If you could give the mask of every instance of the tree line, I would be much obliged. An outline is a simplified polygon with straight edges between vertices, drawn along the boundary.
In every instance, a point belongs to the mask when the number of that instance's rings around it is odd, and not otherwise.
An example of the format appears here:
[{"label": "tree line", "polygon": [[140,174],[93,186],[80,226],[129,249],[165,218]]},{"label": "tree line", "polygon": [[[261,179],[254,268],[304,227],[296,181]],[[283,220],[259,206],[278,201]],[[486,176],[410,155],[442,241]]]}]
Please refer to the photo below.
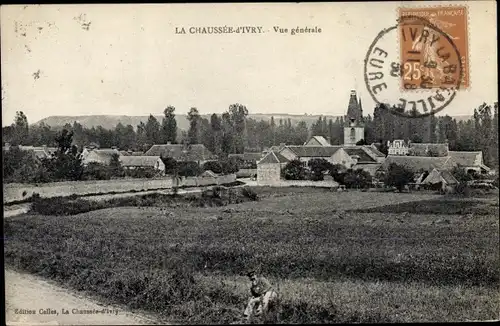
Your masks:
[{"label": "tree line", "polygon": [[[294,124],[290,119],[280,119],[276,121],[273,117],[268,121],[248,118],[248,109],[243,104],[232,104],[227,111],[219,115],[214,113],[208,119],[201,116],[197,108],[191,108],[188,114],[189,127],[187,131],[179,130],[176,121],[175,107],[169,105],[164,111],[164,116],[161,122],[152,115],[145,121],[136,126],[119,124],[113,129],[106,129],[100,126],[87,128],[76,122],[72,125],[68,124],[62,128],[73,132],[73,143],[80,148],[94,142],[104,149],[116,146],[123,150],[146,151],[154,144],[166,143],[195,144],[204,144],[210,151],[218,156],[249,151],[259,152],[266,148],[283,143],[291,145],[301,145],[312,135],[324,136],[334,145],[343,145],[345,121],[342,116],[332,120],[322,116],[309,126],[304,120]],[[365,138],[360,143],[366,144],[377,143],[381,151],[387,154],[386,142],[401,139],[414,142],[442,143],[448,142],[450,150],[463,151],[483,151],[485,163],[492,167],[498,167],[498,102],[492,106],[485,103],[474,109],[472,118],[460,121],[447,115],[443,116],[432,115],[424,118],[403,117],[391,113],[387,105],[376,105],[373,115],[364,116],[362,123],[365,127]],[[27,118],[23,112],[17,112],[13,125],[2,128],[5,143],[39,146],[43,145],[56,146],[55,140],[58,130],[43,123],[29,127]]]}]

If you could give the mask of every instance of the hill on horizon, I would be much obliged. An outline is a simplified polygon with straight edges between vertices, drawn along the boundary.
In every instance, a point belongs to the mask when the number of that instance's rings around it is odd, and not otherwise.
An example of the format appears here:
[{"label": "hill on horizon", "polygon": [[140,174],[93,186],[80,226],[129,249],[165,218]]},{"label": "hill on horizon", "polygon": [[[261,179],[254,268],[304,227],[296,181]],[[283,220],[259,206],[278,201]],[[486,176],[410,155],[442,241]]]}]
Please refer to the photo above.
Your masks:
[{"label": "hill on horizon", "polygon": [[[79,123],[84,127],[89,128],[100,126],[106,129],[114,129],[119,122],[125,126],[132,125],[136,131],[137,125],[142,121],[146,123],[150,115],[144,116],[110,115],[86,115],[84,116],[49,116],[34,123],[31,125],[38,125],[44,123],[53,128],[59,128],[68,123],[72,125],[75,121]],[[314,115],[275,114],[269,113],[256,113],[247,115],[250,118],[259,121],[259,120],[270,121],[273,116],[276,124],[278,124],[280,119],[286,120],[290,119],[293,125],[301,121],[305,121],[308,126],[317,121],[320,116],[335,120],[341,115],[322,115],[318,114]],[[189,122],[186,115],[176,115],[177,126],[181,130],[189,130]],[[461,115],[459,116],[451,116],[458,121],[470,119],[473,115]],[[161,124],[164,115],[154,115]],[[200,115],[204,118],[210,119],[209,113]]]}]

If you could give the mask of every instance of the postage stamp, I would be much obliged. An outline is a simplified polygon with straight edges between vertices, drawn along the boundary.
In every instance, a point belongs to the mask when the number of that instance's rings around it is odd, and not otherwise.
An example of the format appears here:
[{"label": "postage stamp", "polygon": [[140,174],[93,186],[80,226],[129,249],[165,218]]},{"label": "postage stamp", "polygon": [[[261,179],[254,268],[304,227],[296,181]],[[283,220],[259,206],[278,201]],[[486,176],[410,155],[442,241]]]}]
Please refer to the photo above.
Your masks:
[{"label": "postage stamp", "polygon": [[[421,88],[422,79],[429,79],[424,83],[426,87],[438,88],[447,87],[456,83],[449,74],[450,70],[457,70],[456,66],[451,64],[445,52],[445,48],[449,44],[444,37],[433,39],[428,27],[419,23],[411,24],[406,19],[406,24],[400,25],[400,45],[401,65],[403,69],[401,81],[402,88],[408,90]],[[460,89],[466,89],[470,86],[468,41],[468,8],[464,6],[435,6],[437,7],[413,8],[399,8],[399,19],[411,16],[424,18],[437,29],[445,33],[453,42],[461,56],[462,72]],[[424,42],[427,38],[431,42]]]},{"label": "postage stamp", "polygon": [[[461,86],[463,67],[459,50],[449,35],[423,17],[404,15],[398,19],[397,24],[381,31],[372,43],[365,57],[364,72],[365,83],[369,93],[376,103],[383,104],[396,114],[411,117],[422,117],[437,113],[449,105],[455,97],[457,91]],[[417,90],[417,92],[409,92],[408,90]]]}]

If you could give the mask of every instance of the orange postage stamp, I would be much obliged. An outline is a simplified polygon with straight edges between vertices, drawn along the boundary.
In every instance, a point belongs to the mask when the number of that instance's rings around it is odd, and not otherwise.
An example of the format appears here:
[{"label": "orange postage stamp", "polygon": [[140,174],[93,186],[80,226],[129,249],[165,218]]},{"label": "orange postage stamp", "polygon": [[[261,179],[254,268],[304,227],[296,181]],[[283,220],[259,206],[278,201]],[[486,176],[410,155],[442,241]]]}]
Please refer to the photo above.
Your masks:
[{"label": "orange postage stamp", "polygon": [[[466,6],[440,6],[438,7],[412,8],[399,8],[399,20],[403,19],[408,22],[408,18],[415,17],[415,23],[400,24],[399,28],[401,76],[401,87],[406,90],[417,89],[450,88],[463,89],[469,88],[470,83],[468,49],[468,14]],[[421,18],[426,24],[417,23],[417,18]]]}]

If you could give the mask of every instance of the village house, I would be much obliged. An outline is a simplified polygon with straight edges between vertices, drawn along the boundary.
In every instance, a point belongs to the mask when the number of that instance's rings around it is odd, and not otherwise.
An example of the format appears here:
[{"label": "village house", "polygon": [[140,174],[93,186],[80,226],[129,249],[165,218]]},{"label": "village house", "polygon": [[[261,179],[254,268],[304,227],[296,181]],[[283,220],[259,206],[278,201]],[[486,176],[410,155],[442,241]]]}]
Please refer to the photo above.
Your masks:
[{"label": "village house", "polygon": [[451,156],[439,157],[410,156],[388,155],[383,163],[382,168],[387,169],[391,163],[402,166],[415,173],[426,172],[430,173],[434,169],[450,170],[457,165]]},{"label": "village house", "polygon": [[290,161],[296,159],[298,159],[304,164],[302,165],[307,166],[308,161],[312,159],[324,159],[332,164],[340,164],[349,168],[356,164],[358,162],[347,153],[342,146],[307,146],[289,145],[291,146],[286,146],[278,153],[280,154]]},{"label": "village house", "polygon": [[196,162],[201,165],[208,161],[214,160],[215,158],[213,154],[202,144],[193,144],[189,145],[179,144],[172,144],[169,143],[165,144],[157,144],[152,146],[144,155],[148,156],[170,157],[178,161],[184,161],[182,162],[192,161]]},{"label": "village house", "polygon": [[121,156],[120,159],[121,164],[124,169],[129,169],[131,170],[141,168],[153,169],[161,172],[165,172],[165,165],[162,160],[159,156]]},{"label": "village house", "polygon": [[484,164],[483,159],[483,153],[480,151],[449,151],[449,154],[458,165],[459,166],[465,169],[466,172],[469,173],[474,172],[480,174],[486,174],[491,172],[490,168]]},{"label": "village house", "polygon": [[228,158],[237,158],[241,160],[242,162],[240,168],[244,169],[248,169],[255,168],[258,161],[263,158],[263,153],[257,152],[258,153],[252,152],[246,152],[242,154],[230,154],[229,153]]},{"label": "village house", "polygon": [[407,143],[406,141],[399,139],[392,141],[387,141],[388,151],[388,155],[399,155],[403,156],[407,155],[412,156],[441,157],[448,156],[449,150],[448,143],[415,143],[408,141]]},{"label": "village house", "polygon": [[452,192],[454,187],[459,183],[450,171],[446,170],[438,169],[434,168],[423,180],[419,182],[419,185],[423,186],[430,189],[436,190],[440,190],[444,192]]},{"label": "village house", "polygon": [[387,141],[388,153],[388,155],[397,155],[404,156],[409,154],[409,147],[407,143],[406,144],[404,140],[397,139],[399,140],[394,140],[393,142],[389,141]]},{"label": "village house", "polygon": [[[23,151],[32,153],[33,157],[37,160],[41,160],[53,157],[57,151],[57,147],[49,147],[45,145],[39,146],[29,146],[19,145],[18,148]],[[3,146],[3,150],[7,151],[10,150],[11,146],[8,142]]]},{"label": "village house", "polygon": [[288,159],[279,153],[275,152],[268,152],[262,159],[257,162],[257,183],[261,185],[272,184],[280,183],[282,170],[289,161]]},{"label": "village house", "polygon": [[81,155],[82,163],[85,167],[90,163],[96,163],[106,165],[110,165],[113,155],[116,154],[120,157],[122,156],[119,150],[115,148],[103,149],[99,149],[87,147],[83,149]]},{"label": "village house", "polygon": [[333,146],[329,140],[322,136],[314,135],[310,138],[302,145],[287,145],[283,143],[278,146],[272,146],[269,150],[264,151],[264,155],[271,153],[279,153],[289,161],[296,159],[300,160],[306,167],[310,159],[324,159],[332,164],[340,164],[347,168],[357,169],[361,169],[374,176],[381,166],[385,159],[385,155],[378,150],[375,145],[355,145],[364,139],[364,125],[363,121],[361,100],[358,100],[356,93],[353,89],[350,95],[345,121],[347,121],[344,130],[344,144]]}]

